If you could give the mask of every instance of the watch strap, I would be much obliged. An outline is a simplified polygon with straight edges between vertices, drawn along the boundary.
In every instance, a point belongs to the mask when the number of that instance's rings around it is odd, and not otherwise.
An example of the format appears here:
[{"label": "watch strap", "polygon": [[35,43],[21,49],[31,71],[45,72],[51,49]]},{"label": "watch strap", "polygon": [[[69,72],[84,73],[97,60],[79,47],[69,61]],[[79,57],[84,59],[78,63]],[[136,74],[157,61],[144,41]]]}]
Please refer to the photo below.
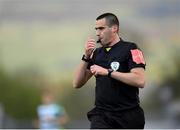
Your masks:
[{"label": "watch strap", "polygon": [[89,59],[85,57],[87,56],[83,55],[81,60],[85,61],[86,62],[90,62],[90,59]]},{"label": "watch strap", "polygon": [[114,71],[112,69],[108,69],[108,77],[111,77],[111,73]]}]

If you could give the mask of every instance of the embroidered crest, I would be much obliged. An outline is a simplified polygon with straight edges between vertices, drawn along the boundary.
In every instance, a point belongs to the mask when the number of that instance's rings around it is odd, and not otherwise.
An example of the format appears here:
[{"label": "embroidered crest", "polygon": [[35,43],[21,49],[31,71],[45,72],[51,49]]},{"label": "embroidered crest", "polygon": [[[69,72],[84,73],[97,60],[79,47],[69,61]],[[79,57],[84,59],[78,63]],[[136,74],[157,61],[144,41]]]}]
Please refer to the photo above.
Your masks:
[{"label": "embroidered crest", "polygon": [[111,69],[114,71],[117,71],[119,69],[120,63],[118,62],[113,61],[115,62],[111,62],[110,67],[111,65]]},{"label": "embroidered crest", "polygon": [[133,61],[137,64],[142,64],[140,63],[145,64],[145,61],[143,55],[141,51],[137,49],[135,49],[131,50],[131,52]]}]

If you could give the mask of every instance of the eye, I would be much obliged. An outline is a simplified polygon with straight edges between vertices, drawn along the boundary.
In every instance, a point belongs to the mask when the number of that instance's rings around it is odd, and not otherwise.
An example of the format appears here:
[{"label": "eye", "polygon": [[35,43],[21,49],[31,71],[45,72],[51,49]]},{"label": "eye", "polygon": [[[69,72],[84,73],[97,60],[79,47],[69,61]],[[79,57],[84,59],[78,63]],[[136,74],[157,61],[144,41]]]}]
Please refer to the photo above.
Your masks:
[{"label": "eye", "polygon": [[104,27],[99,27],[95,28],[95,30],[102,30],[106,28]]},{"label": "eye", "polygon": [[106,27],[99,27],[99,30],[102,30]]}]

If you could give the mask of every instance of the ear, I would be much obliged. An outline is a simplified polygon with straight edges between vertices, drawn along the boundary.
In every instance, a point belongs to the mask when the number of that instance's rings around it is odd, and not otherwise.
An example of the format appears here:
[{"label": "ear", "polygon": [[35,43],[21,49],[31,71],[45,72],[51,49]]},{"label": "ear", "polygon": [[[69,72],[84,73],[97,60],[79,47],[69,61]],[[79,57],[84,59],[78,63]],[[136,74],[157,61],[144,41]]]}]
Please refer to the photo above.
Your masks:
[{"label": "ear", "polygon": [[115,32],[113,33],[118,32],[118,26],[117,25],[113,25],[112,28],[112,32]]}]

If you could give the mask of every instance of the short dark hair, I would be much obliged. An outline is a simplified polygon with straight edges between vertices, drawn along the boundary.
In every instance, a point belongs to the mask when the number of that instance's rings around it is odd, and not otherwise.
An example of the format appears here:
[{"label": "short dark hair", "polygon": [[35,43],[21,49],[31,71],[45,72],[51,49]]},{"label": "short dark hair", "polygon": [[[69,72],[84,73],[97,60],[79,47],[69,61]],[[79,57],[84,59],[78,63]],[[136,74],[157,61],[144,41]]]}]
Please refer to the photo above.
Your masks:
[{"label": "short dark hair", "polygon": [[114,25],[117,25],[119,30],[119,21],[116,15],[115,15],[111,13],[105,13],[101,15],[96,18],[96,20],[99,20],[105,18],[108,26],[111,27]]}]

